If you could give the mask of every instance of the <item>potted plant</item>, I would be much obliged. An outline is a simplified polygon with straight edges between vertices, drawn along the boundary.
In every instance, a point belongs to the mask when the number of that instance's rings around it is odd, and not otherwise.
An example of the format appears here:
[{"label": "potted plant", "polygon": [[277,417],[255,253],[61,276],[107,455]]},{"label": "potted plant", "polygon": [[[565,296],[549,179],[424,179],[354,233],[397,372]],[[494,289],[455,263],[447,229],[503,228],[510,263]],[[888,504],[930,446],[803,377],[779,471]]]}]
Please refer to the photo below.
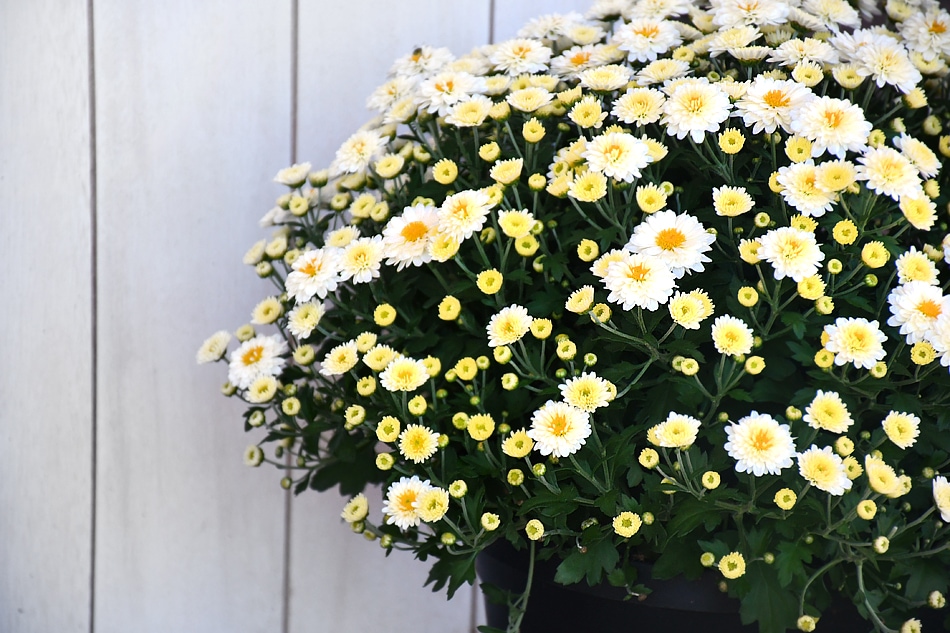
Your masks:
[{"label": "potted plant", "polygon": [[526,585],[509,592],[508,632],[520,630],[536,566],[554,566],[557,583],[608,586],[646,601],[661,578],[714,576],[714,586],[741,601],[741,620],[764,631],[813,630],[830,606],[849,601],[876,631],[919,631],[921,614],[943,607],[950,577],[950,311],[947,226],[950,16],[934,2],[782,1],[600,0],[585,14],[544,16],[525,25],[517,38],[457,56],[424,46],[401,58],[368,103],[379,115],[343,143],[327,170],[300,164],[279,171],[276,181],[287,188],[261,222],[274,232],[253,246],[244,260],[275,287],[253,310],[250,324],[211,336],[197,358],[229,365],[224,394],[246,400],[245,428],[256,437],[244,459],[289,468],[284,484],[298,492],[336,487],[353,497],[341,512],[354,531],[432,562],[430,583],[450,594],[475,578],[475,558],[488,547],[504,541],[525,556]]}]

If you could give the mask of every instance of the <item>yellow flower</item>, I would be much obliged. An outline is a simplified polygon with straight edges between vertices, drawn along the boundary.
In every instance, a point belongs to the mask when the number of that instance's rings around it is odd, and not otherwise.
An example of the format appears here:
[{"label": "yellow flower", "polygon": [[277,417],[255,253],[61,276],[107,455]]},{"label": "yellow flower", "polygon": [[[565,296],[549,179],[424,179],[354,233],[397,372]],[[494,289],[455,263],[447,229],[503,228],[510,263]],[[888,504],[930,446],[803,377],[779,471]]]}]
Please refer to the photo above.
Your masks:
[{"label": "yellow flower", "polygon": [[521,238],[520,238],[515,241],[515,249],[518,254],[525,257],[529,257],[535,254],[540,245],[538,241],[534,236],[530,234]]},{"label": "yellow flower", "polygon": [[510,361],[512,357],[512,353],[510,348],[506,345],[502,345],[494,348],[493,352],[493,356],[496,362],[500,364],[506,364]]},{"label": "yellow flower", "polygon": [[882,267],[888,262],[890,255],[883,243],[879,241],[870,241],[862,248],[861,255],[862,261],[870,268],[874,269]]},{"label": "yellow flower", "polygon": [[423,365],[425,368],[426,372],[429,377],[435,377],[439,375],[441,371],[441,361],[436,357],[428,356],[422,360]]},{"label": "yellow flower", "polygon": [[544,175],[539,173],[535,173],[528,177],[528,185],[531,190],[537,192],[544,190],[547,184],[547,179]]},{"label": "yellow flower", "polygon": [[493,531],[500,526],[500,517],[496,514],[487,512],[482,514],[480,521],[481,526],[487,531]]},{"label": "yellow flower", "polygon": [[857,171],[854,164],[848,161],[840,160],[822,162],[818,167],[816,177],[816,183],[819,189],[835,192],[839,192],[846,189],[856,182],[857,178]]},{"label": "yellow flower", "polygon": [[804,231],[814,233],[817,228],[818,224],[813,218],[799,214],[792,216],[789,220],[789,225],[794,228]]},{"label": "yellow flower", "polygon": [[500,146],[495,142],[493,141],[480,146],[478,153],[481,159],[487,162],[493,162],[499,158],[500,154]]},{"label": "yellow flower", "polygon": [[850,220],[846,219],[836,223],[833,229],[832,235],[835,241],[843,245],[849,245],[855,242],[858,232],[856,225]]},{"label": "yellow flower", "polygon": [[701,482],[704,488],[711,490],[718,488],[721,482],[721,477],[718,472],[712,471],[706,471],[701,478]]},{"label": "yellow flower", "polygon": [[426,412],[428,405],[424,397],[420,395],[417,395],[410,399],[407,404],[407,408],[410,414],[417,416],[421,416]]},{"label": "yellow flower", "polygon": [[405,159],[401,156],[397,154],[386,154],[374,164],[374,168],[378,175],[385,179],[390,179],[399,174],[405,163]]},{"label": "yellow flower", "polygon": [[633,536],[638,532],[642,525],[642,519],[638,514],[628,511],[622,512],[613,519],[612,526],[616,534],[624,538],[629,538]]},{"label": "yellow flower", "polygon": [[252,312],[252,323],[259,324],[270,324],[277,320],[283,313],[283,306],[277,297],[268,297],[256,305]]},{"label": "yellow flower", "polygon": [[457,298],[451,295],[448,295],[443,298],[438,307],[438,315],[441,320],[449,321],[454,320],[460,315],[461,305]]},{"label": "yellow flower", "polygon": [[366,412],[365,408],[360,405],[351,405],[344,411],[345,423],[344,428],[351,429],[365,422]]},{"label": "yellow flower", "polygon": [[518,387],[519,383],[519,379],[517,375],[513,373],[509,372],[503,375],[501,379],[502,388],[507,391],[512,391]]},{"label": "yellow flower", "polygon": [[607,304],[599,303],[594,305],[590,312],[593,319],[600,323],[606,323],[610,321],[612,314],[611,308]]},{"label": "yellow flower", "polygon": [[515,158],[496,162],[491,168],[489,174],[492,179],[504,185],[510,185],[520,178],[523,166],[523,159],[519,158]]},{"label": "yellow flower", "polygon": [[438,434],[423,425],[417,424],[410,424],[399,434],[399,450],[404,458],[418,464],[424,462],[434,455],[438,448]]},{"label": "yellow flower", "polygon": [[386,471],[392,469],[395,463],[395,458],[389,453],[381,453],[376,456],[376,460],[375,460],[377,468],[380,470]]},{"label": "yellow flower", "polygon": [[522,128],[522,134],[525,140],[529,143],[537,143],[545,136],[545,129],[543,124],[536,118],[533,117],[525,122]]},{"label": "yellow flower", "polygon": [[400,434],[401,426],[400,421],[393,416],[385,416],[378,424],[376,428],[376,434],[379,441],[388,443],[396,440]]},{"label": "yellow flower", "polygon": [[718,567],[723,576],[728,579],[735,579],[740,577],[745,574],[746,564],[744,558],[741,553],[735,552],[731,552],[720,559]]},{"label": "yellow flower", "polygon": [[392,324],[396,318],[397,312],[393,306],[387,303],[383,303],[376,307],[373,314],[375,323],[380,326],[384,327]]},{"label": "yellow flower", "polygon": [[910,351],[911,359],[916,365],[926,365],[934,361],[936,357],[936,351],[930,343],[925,341],[922,341],[914,344]]},{"label": "yellow flower", "polygon": [[571,293],[565,304],[565,308],[569,311],[578,314],[583,314],[589,311],[592,306],[594,298],[594,286],[586,285]]},{"label": "yellow flower", "polygon": [[370,332],[364,332],[356,337],[356,341],[357,349],[359,352],[364,354],[376,344],[377,338],[377,334]]},{"label": "yellow flower", "polygon": [[750,375],[757,375],[761,373],[766,366],[764,359],[760,356],[751,356],[746,359],[744,366],[744,371]]},{"label": "yellow flower", "polygon": [[467,381],[472,381],[477,373],[477,365],[475,359],[471,357],[464,357],[457,362],[453,368],[459,379]]},{"label": "yellow flower", "polygon": [[495,423],[491,415],[487,414],[477,414],[468,418],[467,426],[467,430],[470,436],[477,441],[483,441],[489,438],[495,430]]},{"label": "yellow flower", "polygon": [[761,245],[757,240],[751,240],[745,239],[740,241],[739,246],[740,258],[745,262],[749,264],[754,265],[761,261],[758,255],[758,251]]},{"label": "yellow flower", "polygon": [[739,129],[735,128],[728,128],[718,135],[718,141],[720,149],[726,154],[736,154],[741,150],[745,142],[745,137]]},{"label": "yellow flower", "polygon": [[659,464],[659,455],[655,449],[651,448],[644,448],[640,453],[638,459],[639,463],[645,468],[651,469],[655,467]]},{"label": "yellow flower", "polygon": [[585,129],[602,127],[601,126],[607,114],[603,110],[598,98],[590,95],[584,97],[578,102],[573,105],[568,115],[569,118],[580,127]]},{"label": "yellow flower", "polygon": [[803,278],[797,285],[797,290],[800,296],[807,300],[816,300],[823,296],[826,287],[825,283],[818,274]]},{"label": "yellow flower", "polygon": [[480,291],[487,295],[492,295],[498,292],[502,286],[503,280],[502,274],[494,268],[481,272],[477,275],[476,284]]},{"label": "yellow flower", "polygon": [[745,307],[753,307],[758,302],[759,296],[755,288],[749,286],[745,286],[738,289],[737,298],[739,303]]},{"label": "yellow flower", "polygon": [[881,424],[889,440],[897,446],[903,449],[908,448],[914,444],[919,434],[920,419],[915,414],[894,411],[890,411]]},{"label": "yellow flower", "polygon": [[713,199],[714,205],[717,215],[725,217],[736,217],[749,211],[753,208],[755,204],[752,198],[743,187],[735,187],[724,186],[713,189]]},{"label": "yellow flower", "polygon": [[794,163],[800,163],[811,158],[812,146],[811,141],[806,138],[797,136],[790,136],[787,140],[785,146],[785,152],[789,159]]},{"label": "yellow flower", "polygon": [[568,195],[582,202],[596,202],[605,196],[607,191],[607,178],[602,173],[594,171],[588,171],[576,177],[571,183],[568,190]]},{"label": "yellow flower", "polygon": [[536,339],[543,340],[549,337],[552,332],[553,326],[552,322],[548,319],[544,318],[535,318],[530,325],[530,330],[532,334]]},{"label": "yellow flower", "polygon": [[534,442],[527,434],[526,429],[520,429],[507,437],[502,444],[502,450],[504,454],[510,457],[518,459],[525,457],[530,454],[534,446]]},{"label": "yellow flower", "polygon": [[822,349],[814,356],[814,361],[817,366],[824,369],[829,368],[834,364],[834,354],[826,349]]},{"label": "yellow flower", "polygon": [[877,510],[877,504],[872,500],[862,500],[857,506],[857,515],[864,520],[870,520],[875,517]]},{"label": "yellow flower", "polygon": [[558,342],[556,350],[557,356],[562,360],[568,361],[574,358],[576,354],[576,344],[568,339],[565,339]]},{"label": "yellow flower", "polygon": [[311,345],[307,344],[301,346],[294,350],[293,357],[297,363],[303,366],[309,366],[315,359],[315,350]]},{"label": "yellow flower", "polygon": [[653,213],[662,209],[667,205],[667,195],[661,188],[654,184],[637,186],[635,195],[638,206],[645,213]]},{"label": "yellow flower", "polygon": [[780,509],[788,511],[793,508],[797,501],[797,496],[795,492],[788,488],[783,488],[776,492],[773,499],[775,503]]},{"label": "yellow flower", "polygon": [[541,521],[533,519],[526,524],[525,531],[528,538],[533,541],[539,540],[543,537],[545,528]]},{"label": "yellow flower", "polygon": [[936,204],[926,196],[917,197],[907,196],[901,196],[899,203],[899,207],[905,217],[911,225],[920,230],[929,230],[934,224],[936,220]]},{"label": "yellow flower", "polygon": [[377,385],[376,379],[372,376],[361,377],[357,382],[357,392],[362,396],[367,397],[375,393]]},{"label": "yellow flower", "polygon": [[585,262],[590,262],[596,259],[599,255],[599,248],[596,242],[586,238],[581,240],[577,247],[577,254],[580,259]]},{"label": "yellow flower", "polygon": [[534,218],[532,214],[525,210],[519,210],[515,211],[500,211],[498,217],[498,224],[504,234],[508,237],[517,239],[529,235],[534,223]]},{"label": "yellow flower", "polygon": [[449,496],[447,491],[441,488],[433,487],[419,494],[414,505],[417,513],[422,521],[429,523],[437,522],[442,519],[448,510],[449,506]]},{"label": "yellow flower", "polygon": [[513,486],[520,486],[524,481],[524,472],[520,469],[510,469],[507,474],[506,478],[508,483]]}]

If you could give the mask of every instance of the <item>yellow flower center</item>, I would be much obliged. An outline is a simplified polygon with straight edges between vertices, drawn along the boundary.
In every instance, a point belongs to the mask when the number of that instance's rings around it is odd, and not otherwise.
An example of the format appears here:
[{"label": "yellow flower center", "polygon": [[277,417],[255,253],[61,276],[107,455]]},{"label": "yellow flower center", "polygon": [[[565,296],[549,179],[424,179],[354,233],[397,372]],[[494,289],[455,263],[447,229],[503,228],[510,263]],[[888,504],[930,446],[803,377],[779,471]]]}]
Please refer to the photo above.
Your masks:
[{"label": "yellow flower center", "polygon": [[948,29],[947,25],[939,21],[934,20],[929,27],[929,31],[934,34],[940,34],[945,33]]},{"label": "yellow flower center", "polygon": [[769,106],[774,108],[785,107],[790,104],[790,99],[782,90],[769,90],[763,97],[764,102]]},{"label": "yellow flower center", "polygon": [[413,504],[415,503],[417,495],[415,491],[410,490],[405,492],[396,499],[396,506],[400,511],[408,513],[414,511]]},{"label": "yellow flower center", "polygon": [[633,30],[634,33],[643,37],[647,38],[651,38],[656,37],[659,33],[659,29],[657,25],[649,24]]},{"label": "yellow flower center", "polygon": [[569,425],[567,417],[565,415],[558,413],[553,416],[550,421],[548,427],[550,432],[554,435],[559,436],[563,436],[568,429]]},{"label": "yellow flower center", "polygon": [[591,58],[591,54],[588,50],[574,54],[570,59],[572,64],[578,66],[582,65],[588,62]]},{"label": "yellow flower center", "polygon": [[245,366],[249,366],[260,361],[263,355],[263,346],[254,346],[256,347],[249,348],[241,357],[242,362]]},{"label": "yellow flower center", "polygon": [[941,306],[932,300],[925,300],[917,305],[917,311],[932,319],[936,319],[941,313]]},{"label": "yellow flower center", "polygon": [[634,281],[644,281],[647,277],[651,269],[640,264],[629,267],[628,268],[626,277]]},{"label": "yellow flower center", "polygon": [[826,110],[824,113],[824,117],[827,127],[833,129],[839,127],[842,123],[844,119],[843,113],[839,110]]},{"label": "yellow flower center", "polygon": [[769,450],[774,444],[774,439],[767,429],[760,429],[753,432],[750,443],[753,449],[760,452]]},{"label": "yellow flower center", "polygon": [[681,246],[686,241],[686,237],[678,228],[667,228],[658,232],[655,242],[657,246],[664,250],[673,250]]},{"label": "yellow flower center", "polygon": [[412,242],[420,239],[426,235],[428,231],[427,225],[421,221],[414,221],[405,225],[399,234],[408,242]]}]

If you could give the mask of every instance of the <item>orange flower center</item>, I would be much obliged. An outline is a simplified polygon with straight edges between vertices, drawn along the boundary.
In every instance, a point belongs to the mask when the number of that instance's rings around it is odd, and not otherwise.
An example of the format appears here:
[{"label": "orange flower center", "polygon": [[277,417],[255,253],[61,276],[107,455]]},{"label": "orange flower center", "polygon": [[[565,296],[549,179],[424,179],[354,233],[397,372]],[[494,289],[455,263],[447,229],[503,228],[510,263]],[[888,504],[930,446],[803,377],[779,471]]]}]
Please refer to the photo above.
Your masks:
[{"label": "orange flower center", "polygon": [[686,240],[685,235],[678,228],[667,228],[658,232],[655,242],[657,246],[664,250],[672,250],[681,246]]},{"label": "orange flower center", "polygon": [[568,420],[565,415],[558,413],[553,416],[550,421],[548,426],[551,433],[557,436],[563,436],[568,429],[569,425]]},{"label": "orange flower center", "polygon": [[926,300],[917,305],[917,309],[919,312],[932,319],[936,319],[941,313],[941,306],[932,300]]},{"label": "orange flower center", "polygon": [[428,227],[423,221],[414,221],[405,225],[401,231],[400,234],[406,241],[411,242],[418,240],[423,237],[428,233]]},{"label": "orange flower center", "polygon": [[636,281],[644,281],[647,277],[650,271],[649,268],[638,263],[637,265],[628,267],[627,276],[630,279]]},{"label": "orange flower center", "polygon": [[791,103],[789,98],[782,90],[769,90],[763,97],[764,102],[769,106],[775,108],[788,106]]},{"label": "orange flower center", "polygon": [[241,357],[242,362],[245,366],[249,366],[261,360],[263,353],[263,346],[254,346],[256,347],[249,348]]},{"label": "orange flower center", "polygon": [[760,430],[754,431],[751,437],[751,446],[757,451],[768,451],[774,444],[774,439],[769,431],[761,428]]}]

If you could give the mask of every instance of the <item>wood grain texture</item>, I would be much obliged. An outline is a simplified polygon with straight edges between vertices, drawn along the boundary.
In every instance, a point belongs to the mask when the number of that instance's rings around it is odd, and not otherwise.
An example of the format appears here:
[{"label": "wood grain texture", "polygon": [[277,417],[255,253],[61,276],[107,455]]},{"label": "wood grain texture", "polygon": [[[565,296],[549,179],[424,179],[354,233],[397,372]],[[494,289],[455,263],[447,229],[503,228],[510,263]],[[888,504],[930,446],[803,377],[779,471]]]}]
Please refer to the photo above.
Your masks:
[{"label": "wood grain texture", "polygon": [[175,1],[152,3],[97,0],[95,7],[99,197],[98,458],[95,633],[207,632],[272,633],[281,630],[284,502],[277,472],[252,471],[241,464],[243,448],[259,438],[243,435],[240,403],[224,400],[217,390],[227,377],[225,366],[196,367],[195,351],[208,334],[247,323],[252,308],[269,290],[241,261],[244,251],[264,234],[255,223],[281,191],[268,182],[290,156],[291,4],[260,0]]},{"label": "wood grain texture", "polygon": [[[393,62],[419,45],[446,46],[458,56],[489,41],[489,1],[461,4],[427,0],[393,3],[327,3],[316,0],[300,0],[300,69],[298,129],[298,159],[312,161],[315,168],[329,164],[340,144],[373,115],[365,107],[366,98],[381,83]],[[433,593],[423,586],[430,565],[416,561],[408,553],[396,552],[386,559],[380,547],[351,532],[338,516],[345,500],[332,493],[308,493],[294,499],[292,512],[290,633],[331,630],[341,633],[386,629],[439,633],[470,631],[473,590],[463,588],[450,603],[443,593]],[[372,513],[380,512],[381,500],[379,492],[371,495]]]},{"label": "wood grain texture", "polygon": [[53,0],[1,4],[0,9],[0,246],[8,267],[2,281],[4,309],[0,312],[0,454],[0,631],[7,633],[85,633],[89,626],[92,503],[91,498],[92,449],[90,171],[89,83],[87,21],[84,2],[61,3]]},{"label": "wood grain texture", "polygon": [[531,19],[544,15],[560,13],[566,13],[574,11],[583,14],[593,3],[589,0],[500,0],[495,2],[494,41],[499,42],[515,37],[519,29]]}]

